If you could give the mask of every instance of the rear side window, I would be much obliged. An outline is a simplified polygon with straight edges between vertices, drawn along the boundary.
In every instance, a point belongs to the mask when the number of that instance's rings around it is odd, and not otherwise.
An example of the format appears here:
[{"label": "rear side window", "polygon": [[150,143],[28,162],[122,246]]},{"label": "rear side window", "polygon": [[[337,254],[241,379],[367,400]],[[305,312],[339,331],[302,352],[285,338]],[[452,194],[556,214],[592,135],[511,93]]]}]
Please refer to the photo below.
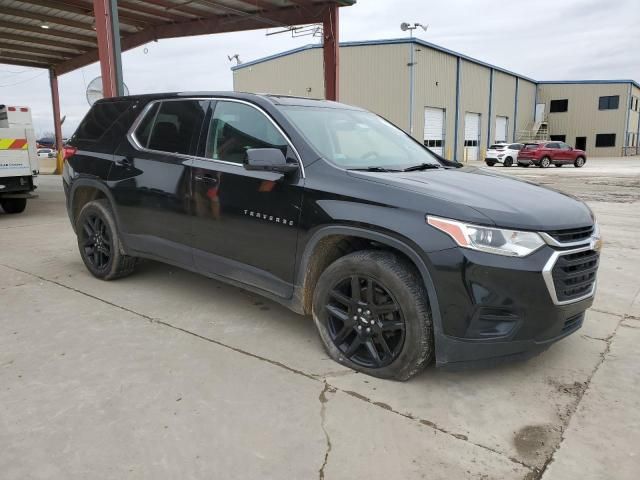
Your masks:
[{"label": "rear side window", "polygon": [[246,150],[256,148],[279,148],[286,157],[288,146],[287,141],[265,115],[255,108],[241,103],[225,101],[218,101],[209,127],[206,154],[207,158],[242,164],[244,160]]},{"label": "rear side window", "polygon": [[559,144],[557,143],[549,143],[545,145],[545,148],[551,149],[555,149],[559,148]]},{"label": "rear side window", "polygon": [[183,154],[187,155],[191,154],[198,140],[208,102],[195,100],[162,101],[149,110],[135,131],[135,138],[143,148],[162,152]]},{"label": "rear side window", "polygon": [[523,148],[524,149],[530,150],[534,150],[538,148],[540,146],[537,144],[525,144]]},{"label": "rear side window", "polygon": [[73,136],[73,140],[88,142],[98,142],[120,116],[129,109],[132,101],[106,101],[94,104],[81,123]]},{"label": "rear side window", "polygon": [[501,149],[506,147],[506,145],[500,144],[494,144],[489,147],[491,149]]},{"label": "rear side window", "polygon": [[521,150],[523,147],[523,145],[521,144],[510,144],[508,148],[512,150]]}]

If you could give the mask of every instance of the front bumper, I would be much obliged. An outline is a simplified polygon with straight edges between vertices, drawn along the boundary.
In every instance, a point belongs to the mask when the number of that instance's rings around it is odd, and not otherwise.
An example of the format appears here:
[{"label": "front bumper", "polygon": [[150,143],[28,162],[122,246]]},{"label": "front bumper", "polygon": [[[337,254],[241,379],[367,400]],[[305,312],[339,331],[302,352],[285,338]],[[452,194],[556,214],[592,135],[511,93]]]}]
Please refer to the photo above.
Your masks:
[{"label": "front bumper", "polygon": [[584,312],[592,305],[595,291],[595,283],[587,293],[568,301],[559,301],[555,293],[553,279],[548,281],[557,256],[574,250],[545,247],[524,258],[514,258],[483,253],[461,248],[454,248],[429,254],[442,325],[436,329],[436,362],[438,366],[464,367],[489,364],[532,356],[543,351],[555,342],[580,329],[584,319]]}]

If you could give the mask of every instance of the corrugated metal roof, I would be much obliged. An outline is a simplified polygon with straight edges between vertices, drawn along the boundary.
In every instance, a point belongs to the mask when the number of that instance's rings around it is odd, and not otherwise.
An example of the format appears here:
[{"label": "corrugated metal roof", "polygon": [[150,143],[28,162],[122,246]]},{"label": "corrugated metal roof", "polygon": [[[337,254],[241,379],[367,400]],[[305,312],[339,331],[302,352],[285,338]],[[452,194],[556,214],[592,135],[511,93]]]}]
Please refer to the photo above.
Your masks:
[{"label": "corrugated metal roof", "polygon": [[[536,84],[571,83],[631,83],[640,88],[637,81],[631,80],[577,80],[555,81],[538,81],[534,79],[488,63],[446,48],[420,39],[398,38],[396,39],[388,39],[364,41],[341,42],[340,47],[370,46],[408,43],[412,41],[416,44],[452,55],[461,59],[517,77]],[[232,70],[237,70],[261,63],[307,50],[311,49],[322,48],[321,44],[310,44],[304,46],[282,52],[251,61],[232,67]]]},{"label": "corrugated metal roof", "polygon": [[[321,22],[323,14],[331,0],[118,0],[118,13],[123,51],[157,39],[264,28],[271,26],[285,26]],[[60,74],[97,61],[97,36],[95,30],[92,0],[0,0],[0,63],[53,69]],[[356,0],[336,0],[341,7],[354,4]]]}]

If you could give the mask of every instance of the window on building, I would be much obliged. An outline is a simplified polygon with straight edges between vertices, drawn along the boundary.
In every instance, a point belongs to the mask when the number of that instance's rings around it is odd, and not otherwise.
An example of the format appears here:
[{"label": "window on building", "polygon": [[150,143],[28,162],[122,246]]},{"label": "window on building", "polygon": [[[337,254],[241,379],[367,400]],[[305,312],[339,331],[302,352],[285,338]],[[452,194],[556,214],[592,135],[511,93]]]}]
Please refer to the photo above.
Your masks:
[{"label": "window on building", "polygon": [[569,111],[568,110],[568,99],[563,99],[559,100],[551,100],[550,103],[550,113],[565,112]]},{"label": "window on building", "polygon": [[443,145],[443,140],[439,139],[433,139],[429,140],[424,140],[424,145],[427,147],[431,148],[438,147],[442,147]]},{"label": "window on building", "polygon": [[464,140],[464,146],[467,147],[477,147],[478,145],[478,140]]},{"label": "window on building", "polygon": [[562,134],[560,135],[550,135],[550,140],[555,141],[565,142],[566,140],[566,135]]},{"label": "window on building", "polygon": [[[195,147],[203,121],[205,109],[208,102],[193,100],[182,100],[178,101],[166,101],[162,102],[155,117],[148,137],[147,148],[153,150],[170,153],[190,154]],[[143,124],[139,128],[141,136],[145,135]],[[139,139],[138,132],[135,137]]]},{"label": "window on building", "polygon": [[616,142],[616,134],[612,133],[607,134],[597,134],[595,144],[596,147],[614,147]]},{"label": "window on building", "polygon": [[207,158],[242,164],[245,158],[246,150],[256,148],[279,148],[286,157],[288,145],[286,140],[264,114],[255,108],[241,103],[224,101],[219,101],[216,105],[214,114],[209,128],[206,152]]},{"label": "window on building", "polygon": [[603,96],[599,97],[599,110],[605,110],[618,109],[619,105],[619,94],[614,96]]}]

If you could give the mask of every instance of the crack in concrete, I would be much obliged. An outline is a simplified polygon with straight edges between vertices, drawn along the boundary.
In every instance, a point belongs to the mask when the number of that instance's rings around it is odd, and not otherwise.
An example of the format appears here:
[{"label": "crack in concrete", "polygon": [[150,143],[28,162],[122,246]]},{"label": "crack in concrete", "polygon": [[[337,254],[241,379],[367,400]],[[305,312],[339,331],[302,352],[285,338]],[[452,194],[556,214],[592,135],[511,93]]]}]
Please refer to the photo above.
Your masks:
[{"label": "crack in concrete", "polygon": [[327,395],[329,393],[335,393],[336,389],[324,381],[324,387],[319,396],[319,400],[321,404],[320,416],[321,420],[321,427],[325,436],[326,448],[323,462],[318,472],[319,480],[325,480],[325,469],[327,465],[330,453],[332,449],[332,445],[330,437],[326,427],[326,409],[329,399]]},{"label": "crack in concrete", "polygon": [[531,480],[541,480],[548,467],[554,461],[555,456],[565,439],[564,435],[568,427],[573,416],[577,410],[580,403],[589,389],[593,378],[605,360],[610,351],[612,341],[617,333],[618,329],[622,326],[622,322],[626,319],[626,315],[617,315],[621,317],[612,333],[604,339],[593,338],[596,340],[603,340],[606,344],[605,348],[600,354],[600,358],[585,382],[585,387],[578,395],[571,412],[567,417],[565,421],[561,423],[560,428],[561,435],[560,440],[549,457],[541,468],[537,470],[537,475]]},{"label": "crack in concrete", "polygon": [[[39,279],[95,300],[144,319],[151,323],[161,325],[173,329],[238,353],[286,370],[314,381],[322,381],[325,385],[325,389],[321,392],[320,399],[323,404],[321,415],[323,419],[323,427],[328,443],[330,440],[324,426],[325,405],[327,392],[333,393],[339,391],[372,405],[408,419],[418,422],[423,425],[492,453],[502,456],[510,461],[526,468],[533,474],[538,474],[539,469],[495,449],[469,440],[466,435],[451,432],[426,419],[421,419],[409,413],[402,413],[383,403],[373,401],[369,398],[356,392],[341,389],[331,385],[327,382],[324,375],[311,374],[288,366],[282,363],[241,349],[177,326],[167,322],[119,305],[78,289],[48,278],[5,264],[0,264],[2,266]],[[325,462],[319,471],[320,479],[324,479],[324,471],[330,450],[329,445],[325,457]],[[539,475],[533,478],[540,478]]]}]

